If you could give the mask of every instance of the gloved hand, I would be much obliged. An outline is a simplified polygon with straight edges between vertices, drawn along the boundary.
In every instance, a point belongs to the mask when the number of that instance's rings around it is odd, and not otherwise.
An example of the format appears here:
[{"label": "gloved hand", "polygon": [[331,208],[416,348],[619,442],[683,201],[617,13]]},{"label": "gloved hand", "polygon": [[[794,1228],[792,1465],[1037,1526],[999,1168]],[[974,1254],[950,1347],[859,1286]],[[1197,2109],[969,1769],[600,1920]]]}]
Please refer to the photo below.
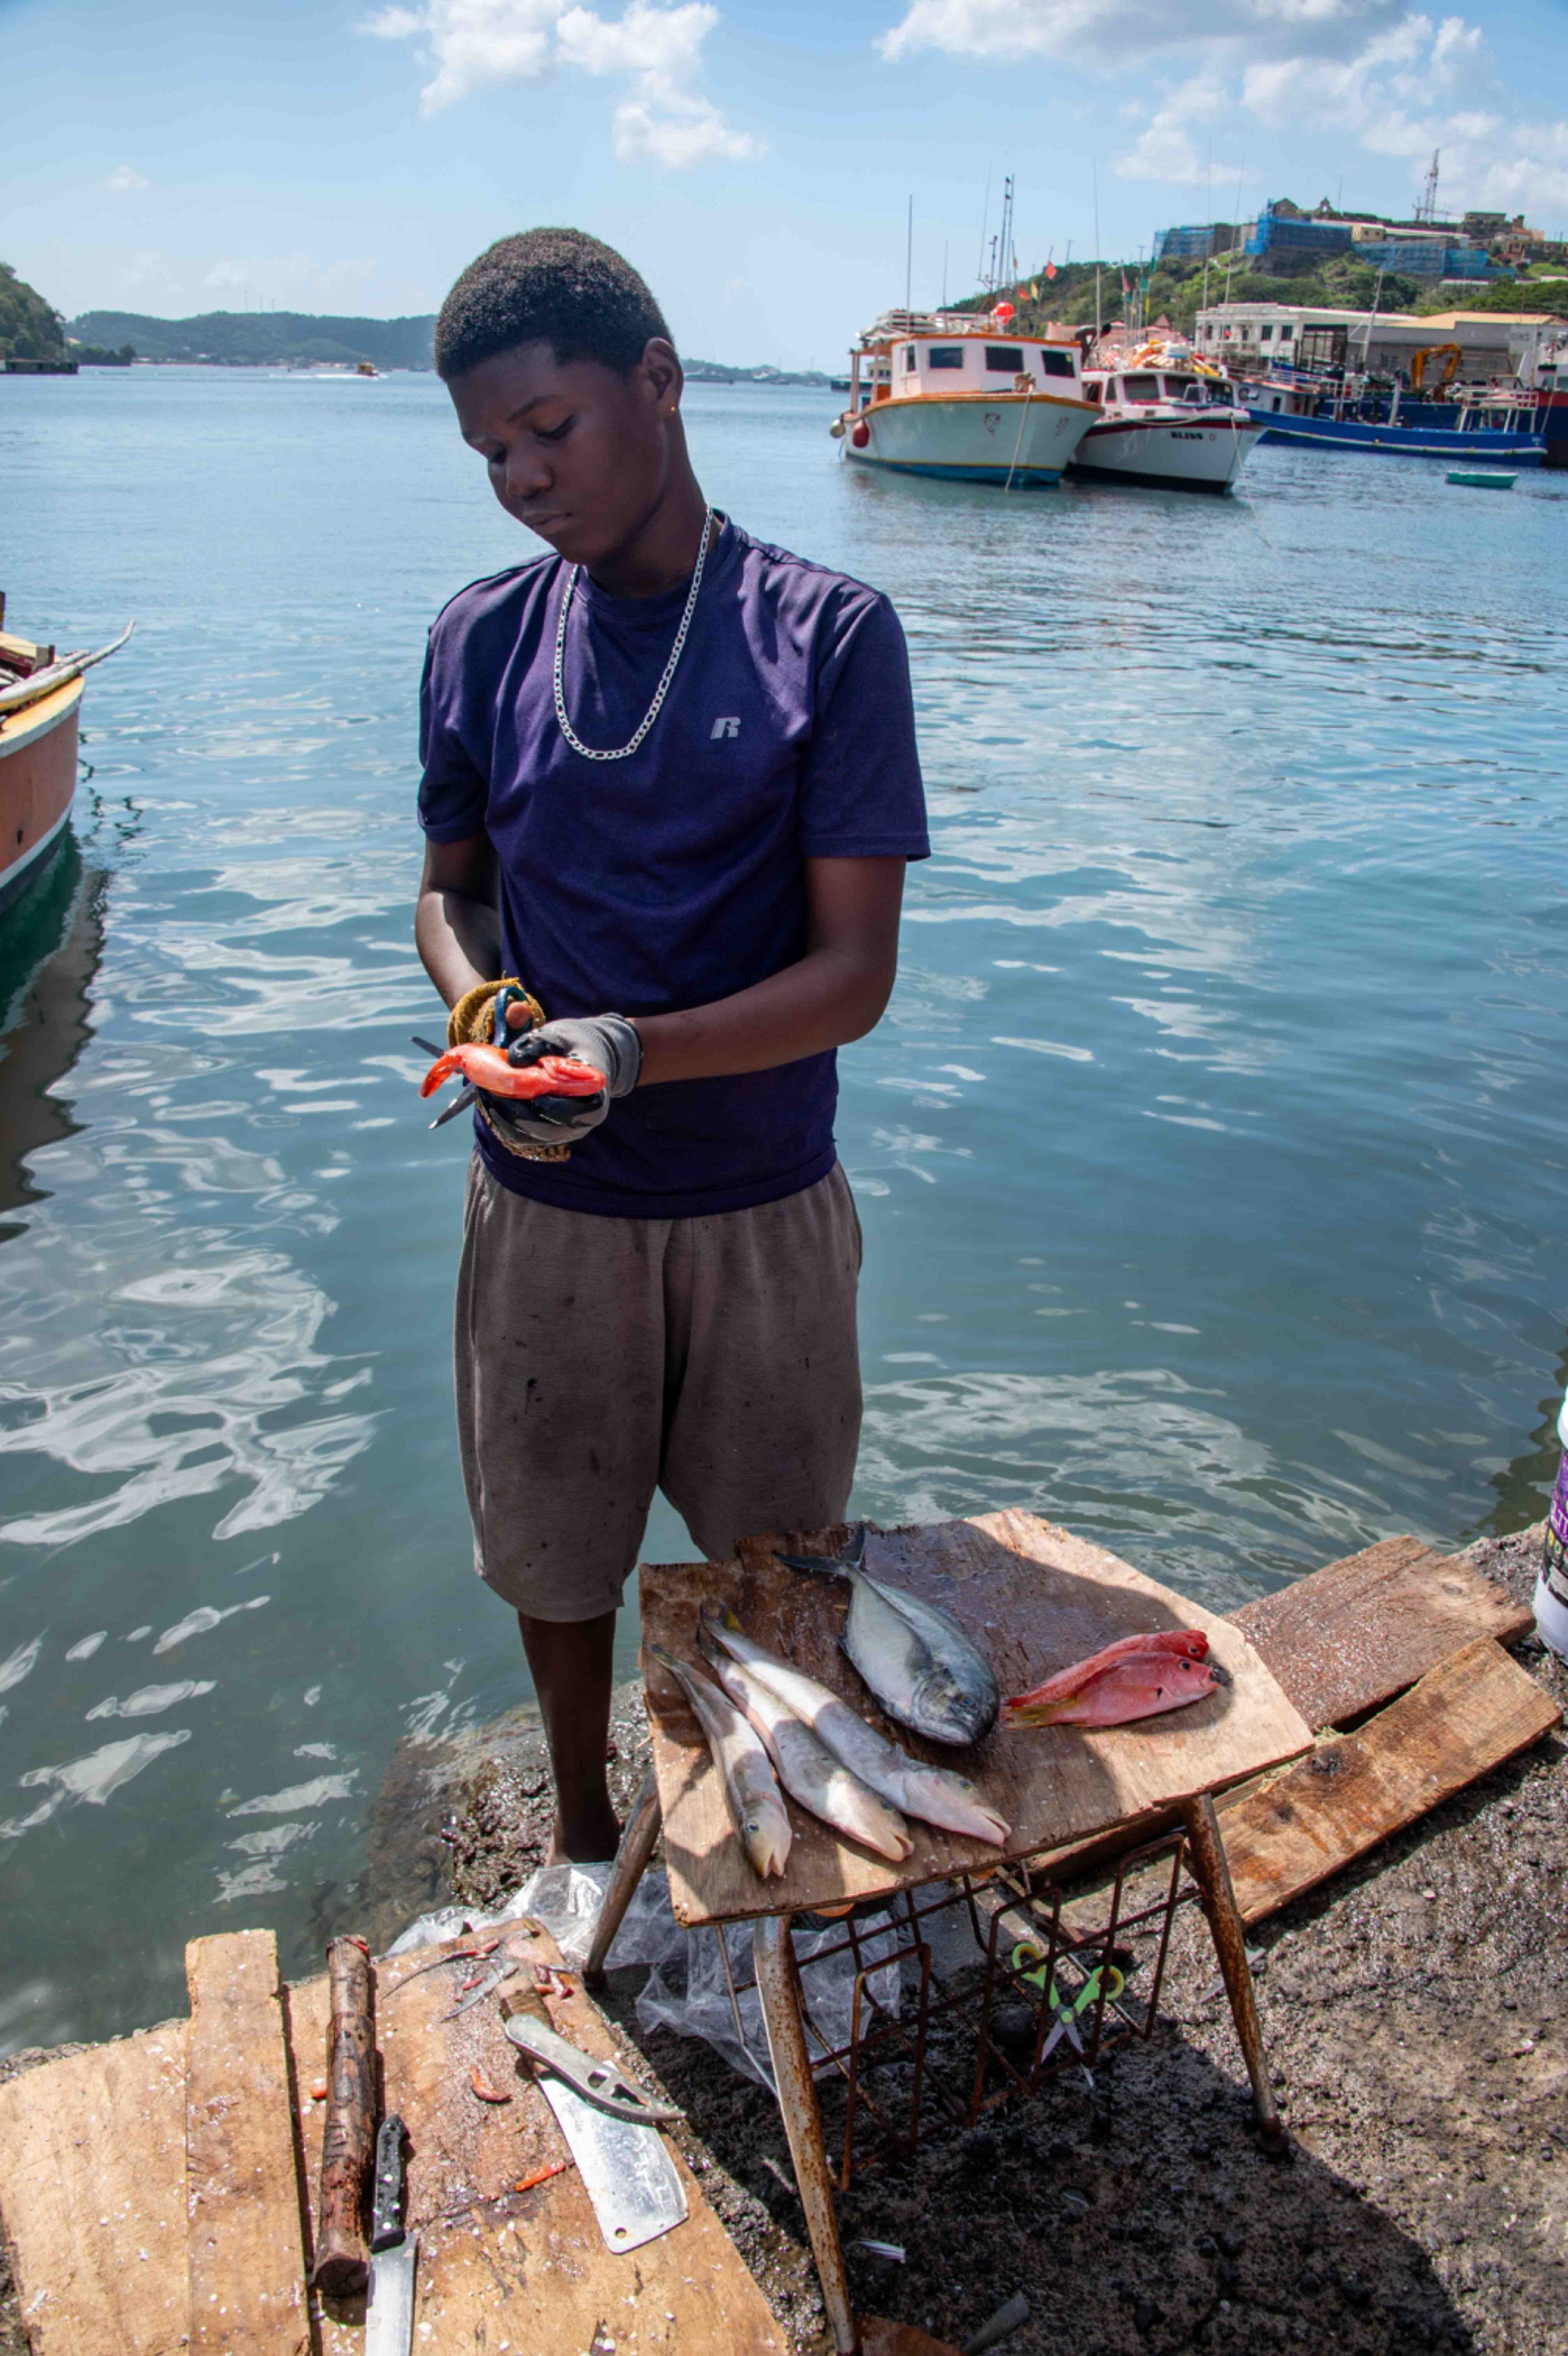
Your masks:
[{"label": "gloved hand", "polygon": [[568,1018],[550,1022],[514,1039],[508,1050],[509,1059],[517,1066],[528,1066],[546,1055],[562,1055],[587,1065],[606,1075],[605,1093],[589,1098],[547,1098],[523,1101],[488,1096],[485,1102],[498,1125],[511,1138],[542,1145],[567,1145],[587,1135],[606,1119],[611,1101],[632,1091],[641,1068],[641,1042],[634,1026],[618,1012],[592,1018]]}]

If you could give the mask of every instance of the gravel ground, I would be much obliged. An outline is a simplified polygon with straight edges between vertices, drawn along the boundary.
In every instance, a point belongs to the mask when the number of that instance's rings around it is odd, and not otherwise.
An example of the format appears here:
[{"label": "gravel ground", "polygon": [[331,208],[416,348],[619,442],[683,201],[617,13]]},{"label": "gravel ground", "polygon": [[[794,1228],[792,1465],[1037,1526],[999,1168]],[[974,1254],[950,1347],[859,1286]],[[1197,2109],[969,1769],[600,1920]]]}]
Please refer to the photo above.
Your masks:
[{"label": "gravel ground", "polygon": [[[911,2162],[870,2170],[839,2203],[843,2234],[901,2244],[903,2265],[849,2251],[856,2303],[960,2341],[1014,2290],[1026,2294],[1032,2317],[1005,2344],[1014,2356],[1253,2356],[1277,2347],[1327,2356],[1403,2356],[1432,2349],[1500,2356],[1568,2356],[1568,1745],[1555,1734],[1256,1933],[1258,1990],[1267,2047],[1293,2136],[1289,2159],[1264,2157],[1254,2136],[1244,2073],[1202,1919],[1183,1909],[1155,2037],[1103,2062],[1090,2094],[1077,2072],[997,2111],[984,2128],[928,2145]],[[420,1910],[449,1901],[489,1906],[543,1860],[552,1810],[538,1719],[521,1709],[456,1745],[405,1748],[388,1778],[372,1828],[364,1920],[379,1945]],[[685,2152],[800,2356],[824,2356],[829,2345],[775,2105],[704,2047],[660,2031],[637,2040],[645,2062],[688,2115]],[[635,1689],[617,1695],[611,1780],[624,1810],[647,1764],[647,1735]],[[1470,1561],[1528,1599],[1539,1557],[1539,1531],[1473,1547]],[[1568,1674],[1530,1639],[1520,1656],[1568,1705]],[[606,2009],[627,2028],[642,1972],[613,1973]],[[6,2278],[0,2278],[0,2356],[24,2349]],[[0,2076],[44,2056],[16,2055]]]}]

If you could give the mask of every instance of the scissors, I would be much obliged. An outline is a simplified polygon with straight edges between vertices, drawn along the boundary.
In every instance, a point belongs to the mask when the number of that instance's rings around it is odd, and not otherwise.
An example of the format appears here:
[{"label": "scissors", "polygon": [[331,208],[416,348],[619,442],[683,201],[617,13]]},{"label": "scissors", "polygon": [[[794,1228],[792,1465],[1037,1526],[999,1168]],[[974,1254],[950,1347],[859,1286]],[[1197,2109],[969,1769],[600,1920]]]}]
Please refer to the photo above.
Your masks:
[{"label": "scissors", "polygon": [[[510,1043],[508,1010],[512,1003],[526,1001],[528,993],[510,982],[498,990],[491,1009],[491,1044],[505,1049]],[[458,1096],[428,1124],[434,1130],[445,1125],[475,1104],[480,1091],[473,1085],[468,1083],[459,1091]],[[446,1049],[415,1034],[412,1043],[437,1055]]]},{"label": "scissors", "polygon": [[1047,1987],[1045,1952],[1030,1942],[1016,1944],[1010,1958],[1012,1969],[1032,1986],[1041,1990],[1055,2024],[1042,2047],[1039,2058],[1042,2062],[1065,2036],[1084,2064],[1086,2076],[1092,2084],[1079,2025],[1080,2015],[1100,2001],[1102,1988],[1106,2003],[1114,2002],[1125,1989],[1125,1976],[1116,1965],[1104,1961],[1090,1971],[1075,1997],[1069,2001],[1063,1998],[1053,1977]]}]

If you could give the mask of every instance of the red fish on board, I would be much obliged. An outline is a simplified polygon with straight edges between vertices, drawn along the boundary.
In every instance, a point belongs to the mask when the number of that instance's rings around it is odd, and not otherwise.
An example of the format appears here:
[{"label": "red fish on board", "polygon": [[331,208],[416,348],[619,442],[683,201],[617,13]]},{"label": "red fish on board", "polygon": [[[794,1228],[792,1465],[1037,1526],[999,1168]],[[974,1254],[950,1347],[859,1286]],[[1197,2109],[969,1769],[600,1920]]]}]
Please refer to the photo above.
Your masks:
[{"label": "red fish on board", "polygon": [[1202,1630],[1165,1631],[1120,1640],[1082,1662],[1056,1673],[1028,1693],[1008,1698],[1003,1705],[1000,1722],[1012,1728],[1057,1723],[1109,1727],[1166,1712],[1205,1697],[1229,1680],[1226,1671],[1207,1658],[1208,1638]]},{"label": "red fish on board", "polygon": [[604,1074],[571,1057],[546,1055],[529,1065],[513,1066],[502,1048],[478,1044],[468,1044],[449,1049],[435,1059],[421,1084],[420,1096],[427,1098],[456,1072],[488,1094],[516,1099],[526,1099],[547,1096],[583,1098],[599,1094],[607,1085]]}]

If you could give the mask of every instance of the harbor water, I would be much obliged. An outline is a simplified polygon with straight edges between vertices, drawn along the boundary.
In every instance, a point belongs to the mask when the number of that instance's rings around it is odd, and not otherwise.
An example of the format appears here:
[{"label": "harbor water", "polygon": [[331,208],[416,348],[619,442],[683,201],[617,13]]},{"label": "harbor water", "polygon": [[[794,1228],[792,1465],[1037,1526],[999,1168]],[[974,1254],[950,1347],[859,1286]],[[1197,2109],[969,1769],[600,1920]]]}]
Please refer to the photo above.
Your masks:
[{"label": "harbor water", "polygon": [[[1260,447],[1242,499],[1091,486],[1027,495],[875,477],[840,463],[825,392],[693,387],[689,426],[703,487],[749,529],[886,588],[909,632],[935,855],[910,874],[900,983],[885,1023],[843,1056],[840,1141],[864,1218],[865,1428],[854,1508],[890,1522],[1029,1505],[1220,1609],[1396,1530],[1451,1547],[1540,1518],[1555,1476],[1568,1302],[1563,1251],[1568,929],[1563,857],[1568,702],[1568,477],[1528,477],[1506,500],[1447,485],[1437,465]],[[139,369],[0,384],[0,562],[13,628],[80,646],[137,618],[133,645],[89,680],[74,847],[4,933],[0,1137],[0,2049],[105,2035],[181,2010],[186,1939],[266,1922],[298,1974],[360,1902],[373,1809],[397,1743],[477,1724],[528,1695],[514,1622],[474,1579],[452,1431],[447,1338],[466,1146],[458,1123],[432,1137],[413,1087],[438,1008],[413,955],[415,695],[425,625],[455,588],[535,552],[498,510],[435,380]],[[677,1557],[688,1542],[660,1504],[647,1551]]]}]

